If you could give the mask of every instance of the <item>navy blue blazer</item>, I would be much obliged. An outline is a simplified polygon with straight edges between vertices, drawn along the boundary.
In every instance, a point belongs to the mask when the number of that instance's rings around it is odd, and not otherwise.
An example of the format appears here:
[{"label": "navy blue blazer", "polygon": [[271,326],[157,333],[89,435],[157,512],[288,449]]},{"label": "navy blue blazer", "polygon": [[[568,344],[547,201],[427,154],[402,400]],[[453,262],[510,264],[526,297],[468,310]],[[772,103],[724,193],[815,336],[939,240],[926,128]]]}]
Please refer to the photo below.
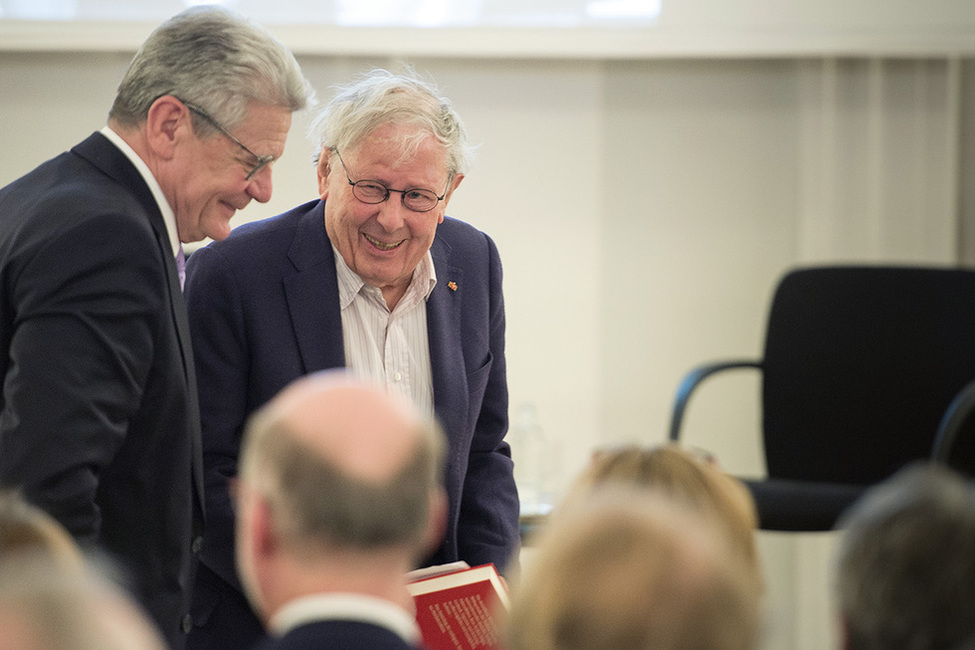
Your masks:
[{"label": "navy blue blazer", "polygon": [[[324,227],[324,203],[317,199],[273,218],[236,227],[229,238],[193,252],[187,266],[186,294],[200,389],[208,526],[201,562],[226,583],[240,590],[234,566],[233,517],[226,483],[236,475],[241,432],[247,416],[298,376],[345,365],[342,329],[334,255]],[[446,482],[450,513],[443,543],[426,563],[442,563],[462,559],[473,565],[493,562],[502,572],[518,550],[518,502],[508,444],[503,440],[509,420],[504,347],[505,321],[500,257],[491,238],[463,222],[445,217],[430,248],[439,281],[427,301],[428,334],[432,363],[435,410],[448,438]]]},{"label": "navy blue blazer", "polygon": [[303,625],[292,630],[280,638],[269,639],[257,645],[253,650],[420,650],[420,646],[411,645],[393,632],[381,627],[367,623],[344,621],[321,621]]},{"label": "navy blue blazer", "polygon": [[135,595],[159,625],[172,648],[182,648],[194,567],[193,550],[203,529],[203,480],[196,382],[185,306],[163,217],[142,176],[119,149],[99,132],[0,190],[0,371],[4,380],[0,416],[0,483],[21,488],[27,498],[53,515],[83,545],[95,545],[121,564]]}]

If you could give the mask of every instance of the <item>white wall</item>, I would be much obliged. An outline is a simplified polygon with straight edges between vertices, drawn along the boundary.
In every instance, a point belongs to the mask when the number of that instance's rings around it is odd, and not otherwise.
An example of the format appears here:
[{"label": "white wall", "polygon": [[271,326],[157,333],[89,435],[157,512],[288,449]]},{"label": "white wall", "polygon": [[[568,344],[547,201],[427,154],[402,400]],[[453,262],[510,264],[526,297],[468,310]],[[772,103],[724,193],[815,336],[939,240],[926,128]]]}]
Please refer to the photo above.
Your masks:
[{"label": "white wall", "polygon": [[[972,181],[960,178],[960,105],[972,90],[961,82],[973,75],[956,59],[723,58],[620,60],[412,57],[409,63],[433,76],[449,94],[481,147],[474,167],[447,210],[495,237],[505,264],[511,403],[533,402],[566,479],[580,469],[595,446],[629,441],[656,443],[665,439],[671,401],[681,375],[695,364],[715,358],[759,356],[768,299],[778,276],[795,263],[834,259],[955,262],[959,245],[959,187],[968,190]],[[0,186],[101,127],[129,53],[34,53],[0,52]],[[768,575],[770,620],[767,647],[817,650],[832,647],[828,568],[832,535],[761,535]],[[756,475],[763,471],[758,430],[757,377],[741,374],[708,386],[696,397],[686,423],[686,441],[714,451],[731,472]],[[275,167],[275,195],[270,204],[248,207],[237,222],[269,216],[316,196],[310,146],[303,138],[308,116],[297,116],[285,156]],[[324,98],[328,87],[371,65],[398,66],[394,59],[303,54],[301,64]]]}]

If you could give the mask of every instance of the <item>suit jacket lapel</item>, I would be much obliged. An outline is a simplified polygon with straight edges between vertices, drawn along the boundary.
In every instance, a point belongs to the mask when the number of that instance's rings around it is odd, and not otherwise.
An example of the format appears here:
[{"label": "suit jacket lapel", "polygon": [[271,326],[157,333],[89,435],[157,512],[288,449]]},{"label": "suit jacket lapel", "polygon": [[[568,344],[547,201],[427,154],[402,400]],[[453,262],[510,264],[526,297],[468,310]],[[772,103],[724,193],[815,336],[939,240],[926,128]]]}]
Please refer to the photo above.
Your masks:
[{"label": "suit jacket lapel", "polygon": [[184,298],[180,285],[174,256],[162,214],[147,184],[130,160],[119,149],[100,133],[95,133],[72,149],[73,152],[90,162],[129,190],[143,206],[155,235],[166,272],[168,293],[187,384],[188,411],[186,415],[193,446],[193,471],[196,495],[199,509],[203,511],[204,496],[203,489],[202,447],[197,387],[189,327]]},{"label": "suit jacket lapel", "polygon": [[312,209],[300,218],[295,237],[288,255],[296,270],[294,274],[284,278],[286,300],[291,314],[295,335],[305,372],[309,373],[330,368],[343,367],[345,363],[340,306],[333,250],[325,232],[324,219],[324,202],[319,201]]},{"label": "suit jacket lapel", "polygon": [[203,512],[204,496],[204,485],[202,455],[202,442],[198,396],[198,391],[187,311],[184,297],[176,269],[175,260],[171,254],[171,245],[168,237],[157,233],[157,241],[164,252],[167,268],[167,280],[172,310],[176,326],[176,331],[182,355],[183,366],[187,381],[187,417],[192,439],[194,456],[193,473],[200,512]]},{"label": "suit jacket lapel", "polygon": [[183,366],[193,395],[196,393],[195,371],[185,304],[180,285],[174,256],[162,214],[149,188],[138,171],[121,151],[100,133],[95,133],[72,150],[89,161],[128,189],[144,207],[160,248],[160,255],[165,266],[169,295],[182,355]]},{"label": "suit jacket lapel", "polygon": [[450,246],[437,236],[431,250],[438,281],[427,302],[427,323],[433,379],[435,410],[438,418],[446,431],[463,431],[468,417],[467,380],[463,352],[462,330],[460,321],[463,296],[463,270],[450,264]]}]

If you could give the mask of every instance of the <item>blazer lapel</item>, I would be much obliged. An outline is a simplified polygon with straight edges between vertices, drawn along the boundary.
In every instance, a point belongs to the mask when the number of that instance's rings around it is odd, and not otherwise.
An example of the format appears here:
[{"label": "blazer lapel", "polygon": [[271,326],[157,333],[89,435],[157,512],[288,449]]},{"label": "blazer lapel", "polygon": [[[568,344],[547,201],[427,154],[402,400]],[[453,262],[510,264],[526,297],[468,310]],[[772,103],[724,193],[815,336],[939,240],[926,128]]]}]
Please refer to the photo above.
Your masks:
[{"label": "blazer lapel", "polygon": [[187,421],[193,445],[193,474],[199,510],[203,511],[204,496],[203,489],[202,447],[197,387],[189,327],[184,298],[180,285],[174,256],[162,214],[146,182],[132,163],[119,149],[100,133],[96,133],[71,149],[75,153],[87,160],[128,189],[143,206],[153,229],[166,272],[168,293],[187,386]]},{"label": "blazer lapel", "polygon": [[333,250],[325,232],[324,219],[324,202],[319,201],[311,210],[301,217],[292,245],[288,255],[297,272],[284,278],[284,289],[305,373],[345,366],[340,306]]},{"label": "blazer lapel", "polygon": [[158,241],[164,253],[167,269],[167,280],[173,315],[187,382],[187,417],[192,439],[194,459],[193,468],[194,481],[200,510],[203,513],[204,495],[204,485],[202,455],[202,442],[197,383],[185,300],[179,280],[174,257],[171,254],[171,246],[168,237],[157,235]]},{"label": "blazer lapel", "polygon": [[450,264],[450,246],[437,236],[431,250],[438,281],[427,302],[427,323],[433,381],[435,409],[438,418],[446,431],[463,431],[468,418],[469,401],[466,396],[468,391],[461,335],[461,302],[463,298],[463,270]]}]

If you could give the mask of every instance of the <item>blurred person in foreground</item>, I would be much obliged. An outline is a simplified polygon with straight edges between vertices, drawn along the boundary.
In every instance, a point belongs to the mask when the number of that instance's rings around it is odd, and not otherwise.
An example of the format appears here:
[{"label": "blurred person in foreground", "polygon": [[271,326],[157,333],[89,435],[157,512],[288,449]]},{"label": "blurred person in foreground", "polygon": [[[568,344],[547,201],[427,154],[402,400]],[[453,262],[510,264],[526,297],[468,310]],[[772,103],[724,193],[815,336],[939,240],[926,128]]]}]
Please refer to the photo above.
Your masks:
[{"label": "blurred person in foreground", "polygon": [[405,576],[441,537],[446,515],[446,498],[441,485],[445,441],[433,418],[422,417],[408,401],[335,370],[299,378],[253,416],[246,429],[236,490],[238,507],[236,551],[242,582],[255,608],[267,624],[273,636],[260,647],[269,649],[346,647],[364,649],[418,648],[420,640]]},{"label": "blurred person in foreground", "polygon": [[69,533],[46,512],[28,502],[16,491],[4,490],[0,492],[0,650],[163,650],[165,645],[155,625],[131,599],[124,587],[113,580],[121,578],[110,560],[94,551],[86,557]]},{"label": "blurred person in foreground", "polygon": [[618,484],[653,488],[668,497],[710,519],[726,534],[733,550],[738,554],[759,587],[764,584],[756,537],[758,522],[756,506],[749,490],[740,480],[723,471],[714,459],[672,443],[649,447],[631,445],[596,451],[587,467],[576,477],[564,500],[570,502],[603,485]]},{"label": "blurred person in foreground", "polygon": [[606,483],[560,507],[541,532],[520,581],[515,581],[507,632],[510,650],[750,650],[757,647],[760,628],[760,590],[714,520],[678,503],[656,489]]},{"label": "blurred person in foreground", "polygon": [[104,129],[0,190],[0,373],[4,378],[0,416],[0,486],[19,488],[26,499],[53,515],[83,547],[95,546],[118,562],[128,575],[135,596],[158,623],[172,649],[182,648],[189,628],[189,597],[204,524],[203,481],[197,384],[181,282],[182,243],[228,236],[230,218],[253,199],[263,202],[271,197],[271,163],[282,155],[293,112],[305,106],[311,91],[292,55],[265,30],[218,6],[197,6],[174,16],[151,33],[124,73]]},{"label": "blurred person in foreground", "polygon": [[64,527],[46,512],[26,501],[19,492],[12,490],[1,490],[0,495],[0,562],[18,558],[21,553],[30,553],[39,557],[46,557],[54,564],[69,570],[82,567],[85,561],[82,550]]},{"label": "blurred person in foreground", "polygon": [[972,485],[951,469],[935,465],[920,464],[907,467],[869,491],[840,518],[836,577],[842,646],[846,650],[972,650],[975,646],[975,492]]},{"label": "blurred person in foreground", "polygon": [[194,617],[204,623],[191,635],[204,640],[199,647],[245,645],[263,632],[245,600],[234,565],[233,513],[227,485],[237,474],[241,433],[248,416],[297,377],[325,369],[344,368],[412,401],[423,413],[437,417],[449,443],[445,485],[448,497],[448,522],[436,548],[419,565],[464,561],[473,566],[493,562],[502,573],[517,558],[519,510],[509,446],[504,439],[509,424],[501,261],[492,239],[472,226],[444,215],[449,201],[463,179],[471,153],[462,124],[454,109],[432,84],[414,75],[372,70],[339,89],[313,126],[319,145],[317,198],[273,218],[240,226],[226,239],[196,251],[188,264],[187,299],[199,379],[207,492],[208,533],[194,595]]},{"label": "blurred person in foreground", "polygon": [[155,626],[142,610],[115,584],[92,568],[80,564],[70,569],[47,554],[27,551],[0,559],[0,650],[167,650],[166,645]]}]

